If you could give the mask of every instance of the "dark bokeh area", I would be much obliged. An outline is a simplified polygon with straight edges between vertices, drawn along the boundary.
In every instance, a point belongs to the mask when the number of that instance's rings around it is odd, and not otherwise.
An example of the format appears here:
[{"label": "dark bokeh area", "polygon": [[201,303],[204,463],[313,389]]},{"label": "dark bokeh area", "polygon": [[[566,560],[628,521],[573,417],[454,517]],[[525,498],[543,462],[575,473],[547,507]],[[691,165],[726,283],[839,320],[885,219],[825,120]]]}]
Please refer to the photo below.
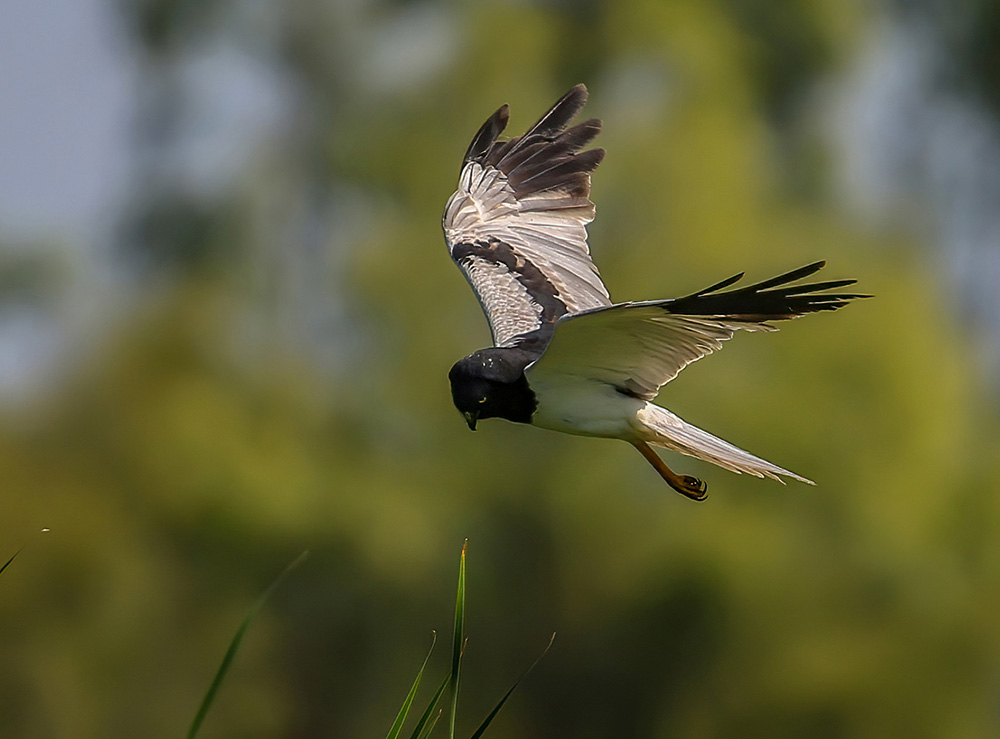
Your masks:
[{"label": "dark bokeh area", "polygon": [[[996,389],[984,367],[981,342],[915,200],[874,225],[854,217],[837,192],[840,153],[825,134],[837,121],[824,94],[886,18],[920,16],[939,36],[972,94],[995,94],[995,10],[988,2],[966,3],[964,26],[935,22],[935,3],[885,3],[880,12],[838,0],[717,0],[473,3],[300,0],[250,3],[120,0],[113,9],[137,86],[127,192],[86,268],[46,244],[0,243],[0,314],[34,312],[73,324],[77,304],[63,298],[85,270],[88,296],[106,306],[98,326],[71,330],[59,367],[0,415],[0,561],[25,548],[0,578],[0,737],[177,737],[186,729],[244,613],[284,566],[305,549],[311,556],[280,588],[251,629],[202,731],[202,737],[384,737],[436,630],[449,633],[459,550],[468,537],[468,643],[458,720],[466,737],[557,631],[556,643],[486,734],[497,738],[997,736],[1000,731],[1000,449]],[[484,118],[506,101],[518,134],[571,85],[583,81],[592,91],[587,114],[604,119],[607,157],[594,178],[590,246],[614,299],[684,295],[742,270],[755,280],[823,258],[829,280],[853,276],[877,299],[784,325],[776,334],[742,336],[665,387],[659,401],[690,421],[817,482],[817,487],[757,480],[677,457],[676,467],[709,481],[709,502],[694,505],[671,492],[628,445],[488,421],[471,435],[451,404],[446,375],[452,362],[489,341],[485,319],[444,248],[438,220],[469,140]],[[233,130],[210,135],[212,106],[246,88],[255,102],[232,120]],[[431,661],[431,686],[449,663],[444,637]],[[230,155],[240,121],[266,121]]]}]

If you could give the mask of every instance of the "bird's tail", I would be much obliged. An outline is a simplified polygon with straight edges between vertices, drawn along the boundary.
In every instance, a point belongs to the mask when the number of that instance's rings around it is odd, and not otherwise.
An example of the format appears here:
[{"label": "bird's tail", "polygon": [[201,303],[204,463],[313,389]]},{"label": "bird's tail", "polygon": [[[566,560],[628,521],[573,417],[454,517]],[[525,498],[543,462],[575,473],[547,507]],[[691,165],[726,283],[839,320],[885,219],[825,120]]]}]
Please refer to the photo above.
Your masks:
[{"label": "bird's tail", "polygon": [[648,403],[637,415],[649,435],[644,441],[709,462],[736,473],[746,473],[760,478],[765,477],[783,482],[779,476],[783,476],[810,484],[816,483],[753,455],[701,429],[686,422],[671,412],[652,403]]}]

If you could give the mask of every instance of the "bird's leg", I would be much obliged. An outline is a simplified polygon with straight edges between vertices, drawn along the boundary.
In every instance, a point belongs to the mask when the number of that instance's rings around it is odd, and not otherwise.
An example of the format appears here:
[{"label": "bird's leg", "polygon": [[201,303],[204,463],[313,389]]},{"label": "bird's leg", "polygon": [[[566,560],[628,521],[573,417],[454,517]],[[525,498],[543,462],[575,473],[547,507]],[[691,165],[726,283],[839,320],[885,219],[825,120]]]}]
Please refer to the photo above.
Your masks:
[{"label": "bird's leg", "polygon": [[632,443],[643,456],[672,488],[679,493],[690,499],[697,501],[705,500],[707,496],[707,485],[700,479],[687,475],[679,475],[673,472],[653,450],[646,442],[636,441]]}]

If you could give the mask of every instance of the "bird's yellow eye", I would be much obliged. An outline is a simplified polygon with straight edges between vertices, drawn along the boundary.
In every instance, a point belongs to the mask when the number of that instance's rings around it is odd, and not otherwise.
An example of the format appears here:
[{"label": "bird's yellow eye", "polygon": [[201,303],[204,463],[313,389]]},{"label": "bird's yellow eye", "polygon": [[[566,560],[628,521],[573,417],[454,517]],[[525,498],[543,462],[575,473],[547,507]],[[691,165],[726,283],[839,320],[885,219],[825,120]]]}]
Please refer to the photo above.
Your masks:
[{"label": "bird's yellow eye", "polygon": [[478,404],[481,405],[485,403],[487,399],[486,397],[483,397],[479,399]]}]

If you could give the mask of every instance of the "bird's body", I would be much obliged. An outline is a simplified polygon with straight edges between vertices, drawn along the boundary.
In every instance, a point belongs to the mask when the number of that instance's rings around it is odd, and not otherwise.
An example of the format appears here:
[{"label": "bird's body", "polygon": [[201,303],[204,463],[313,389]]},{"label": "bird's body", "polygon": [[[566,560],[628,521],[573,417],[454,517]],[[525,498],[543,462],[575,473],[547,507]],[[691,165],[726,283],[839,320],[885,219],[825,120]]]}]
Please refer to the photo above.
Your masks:
[{"label": "bird's body", "polygon": [[793,285],[825,265],[820,261],[751,286],[724,290],[743,278],[741,274],[679,299],[613,304],[588,251],[586,226],[594,217],[594,204],[589,200],[590,174],[604,157],[601,149],[582,150],[600,131],[600,121],[591,119],[570,129],[569,123],[587,101],[586,88],[578,84],[523,136],[497,141],[507,121],[507,106],[503,106],[479,129],[466,154],[457,189],[447,204],[442,222],[449,251],[477,295],[490,324],[495,346],[472,353],[455,364],[449,375],[455,404],[474,431],[479,419],[500,418],[571,434],[622,439],[634,445],[673,488],[694,500],[705,498],[705,484],[696,478],[674,474],[650,448],[650,444],[699,458],[730,470],[780,480],[780,476],[809,481],[707,433],[652,402],[660,388],[688,364],[716,350],[738,330],[774,331],[768,321],[793,318],[812,312],[838,309],[860,294],[822,292],[852,284],[853,279]]},{"label": "bird's body", "polygon": [[538,398],[537,409],[531,420],[533,425],[560,432],[584,436],[618,438],[629,441],[641,440],[641,423],[638,416],[647,403],[623,393],[610,385],[574,376],[536,377],[530,376],[529,383]]}]

